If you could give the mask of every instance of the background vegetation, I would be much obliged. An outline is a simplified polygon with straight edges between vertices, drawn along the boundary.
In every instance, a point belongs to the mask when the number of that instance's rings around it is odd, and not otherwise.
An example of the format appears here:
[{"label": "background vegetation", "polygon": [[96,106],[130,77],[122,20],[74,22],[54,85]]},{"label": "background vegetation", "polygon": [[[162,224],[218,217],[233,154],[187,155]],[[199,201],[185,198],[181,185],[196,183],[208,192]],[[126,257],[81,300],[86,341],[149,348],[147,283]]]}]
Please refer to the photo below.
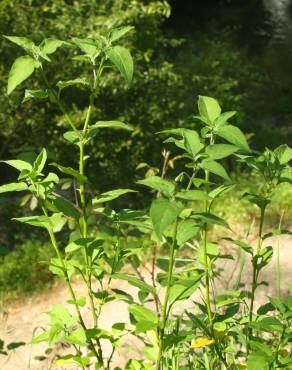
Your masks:
[{"label": "background vegetation", "polygon": [[[37,42],[48,36],[63,38],[93,36],[107,26],[131,25],[135,27],[128,40],[135,62],[134,80],[130,89],[126,89],[121,78],[113,73],[106,81],[98,94],[96,108],[93,113],[93,120],[118,118],[136,127],[131,136],[127,135],[121,141],[121,133],[106,132],[100,137],[98,146],[91,145],[88,166],[92,187],[101,191],[111,188],[129,185],[142,175],[146,167],[137,170],[137,163],[146,162],[153,168],[162,167],[161,143],[154,133],[165,128],[184,126],[195,127],[191,116],[194,112],[197,95],[210,95],[218,99],[226,111],[236,109],[241,112],[236,116],[237,124],[247,133],[252,147],[262,149],[266,145],[272,148],[284,142],[291,145],[289,126],[292,118],[292,89],[275,77],[260,63],[258,55],[254,55],[242,41],[242,28],[232,26],[232,22],[223,22],[217,19],[216,13],[203,18],[200,3],[190,7],[191,2],[185,1],[185,8],[178,1],[132,0],[70,1],[58,0],[50,1],[26,0],[20,2],[13,0],[2,0],[0,4],[0,34],[25,35]],[[61,140],[55,140],[56,136],[61,137],[64,130],[64,123],[61,116],[46,103],[27,102],[25,106],[21,106],[22,92],[16,93],[8,99],[6,89],[8,71],[19,49],[1,37],[0,46],[0,159],[7,159],[40,151],[43,146],[47,147],[51,160],[71,165],[70,146]],[[0,291],[20,291],[22,282],[24,291],[33,286],[35,272],[45,267],[36,261],[50,259],[47,249],[43,244],[43,234],[33,235],[27,234],[30,230],[7,220],[24,199],[1,197],[0,224],[0,245],[2,257],[0,272]],[[51,64],[48,78],[53,81],[74,78],[80,74],[81,66],[75,62],[75,70],[69,69],[62,51],[58,51],[58,64]],[[81,121],[87,101],[73,87],[66,90],[65,96],[67,104],[73,109],[76,125]],[[1,184],[16,176],[14,172],[1,165]],[[282,208],[289,208],[289,199],[284,191],[279,197],[277,218]],[[241,171],[230,161],[229,166],[235,173]],[[261,2],[246,1],[247,6],[257,6]],[[139,200],[143,206],[146,196],[142,194]],[[210,1],[210,6],[216,7],[219,2]],[[186,18],[191,7],[193,18]],[[32,253],[33,246],[37,247],[38,255]],[[49,280],[48,273],[44,272],[44,281]],[[243,187],[251,186],[247,180]],[[232,215],[234,210],[226,208]]]}]

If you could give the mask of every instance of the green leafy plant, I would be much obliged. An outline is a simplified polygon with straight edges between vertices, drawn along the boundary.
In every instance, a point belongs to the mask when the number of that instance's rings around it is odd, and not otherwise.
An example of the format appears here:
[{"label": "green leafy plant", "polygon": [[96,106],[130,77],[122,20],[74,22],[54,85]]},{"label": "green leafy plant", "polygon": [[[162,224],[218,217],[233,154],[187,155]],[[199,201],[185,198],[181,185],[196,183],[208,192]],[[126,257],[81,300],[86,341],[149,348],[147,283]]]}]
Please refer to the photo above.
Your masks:
[{"label": "green leafy plant", "polygon": [[[137,191],[132,189],[112,189],[98,195],[90,182],[90,173],[86,171],[86,148],[104,129],[117,129],[131,132],[132,127],[114,117],[111,121],[92,122],[96,93],[100,89],[109,69],[116,68],[129,85],[133,75],[133,61],[129,50],[117,43],[133,28],[125,27],[108,31],[94,38],[74,39],[70,42],[54,39],[46,39],[38,45],[26,38],[6,36],[8,40],[22,47],[26,54],[15,61],[8,77],[8,90],[9,94],[36,71],[45,86],[40,90],[26,90],[24,99],[46,99],[62,113],[70,129],[63,137],[77,151],[78,169],[51,162],[48,171],[47,164],[50,154],[44,148],[35,158],[8,160],[3,162],[19,171],[18,181],[1,186],[0,193],[15,192],[27,192],[34,201],[32,206],[39,214],[30,213],[14,220],[47,230],[55,255],[50,264],[50,270],[65,280],[70,294],[68,305],[56,305],[49,313],[49,328],[34,337],[33,343],[45,342],[51,345],[66,342],[72,351],[56,358],[56,363],[62,366],[73,363],[83,369],[93,365],[98,369],[111,369],[115,352],[130,335],[134,335],[141,345],[142,360],[130,358],[124,369],[259,369],[291,368],[290,350],[292,309],[290,298],[270,297],[269,302],[255,312],[254,305],[261,270],[270,263],[273,248],[262,244],[271,235],[289,232],[278,228],[270,233],[264,233],[265,212],[278,186],[283,182],[292,183],[292,174],[289,162],[292,158],[292,149],[285,145],[259,154],[251,149],[242,131],[229,122],[236,112],[222,112],[218,101],[208,96],[200,96],[198,102],[199,115],[192,116],[196,130],[181,127],[162,131],[164,143],[174,149],[164,151],[162,171],[148,169],[146,178],[138,181],[138,188],[149,187],[154,195],[149,212],[129,209],[116,210],[111,206],[117,198]],[[222,196],[236,187],[224,164],[231,156],[263,178],[263,187],[253,194],[244,194],[245,198],[258,207],[260,216],[256,248],[244,241],[231,238],[232,230],[228,223],[214,212],[214,204],[219,203]],[[233,289],[220,294],[216,290],[216,281],[220,274],[216,264],[223,259],[231,259],[233,255],[224,255],[220,249],[222,241],[234,244],[251,257],[253,275],[251,289],[240,289],[240,277]],[[81,54],[73,57],[91,71],[92,78],[79,76],[66,81],[50,82],[46,76],[46,66],[58,48],[77,48]],[[82,129],[76,126],[70,112],[62,100],[62,90],[73,85],[88,91],[88,107],[84,116]],[[104,330],[99,321],[101,312],[111,300],[127,302],[131,324],[120,322],[113,324],[111,330]],[[145,239],[152,248],[152,265],[150,270],[151,284],[142,276],[144,244]],[[85,286],[85,296],[77,296],[72,282],[73,276],[79,274]],[[138,290],[137,297],[115,287],[115,281],[126,281]],[[224,229],[227,235],[221,240],[212,240],[210,231],[215,226]],[[81,308],[89,305],[92,318],[90,323],[85,322]],[[175,171],[177,161],[182,162],[183,170],[170,179],[169,172]],[[106,340],[110,343],[111,353],[106,355],[103,344]],[[64,231],[67,225],[69,230],[69,239]],[[70,304],[75,309],[74,315],[69,308]],[[66,176],[60,179],[59,172]]]}]

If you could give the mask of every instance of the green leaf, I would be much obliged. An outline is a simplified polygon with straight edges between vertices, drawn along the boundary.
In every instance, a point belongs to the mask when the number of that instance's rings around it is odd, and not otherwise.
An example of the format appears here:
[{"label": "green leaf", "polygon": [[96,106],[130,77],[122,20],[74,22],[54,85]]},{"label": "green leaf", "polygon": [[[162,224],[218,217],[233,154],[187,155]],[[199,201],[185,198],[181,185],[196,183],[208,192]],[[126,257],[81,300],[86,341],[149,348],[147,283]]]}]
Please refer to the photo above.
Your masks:
[{"label": "green leaf", "polygon": [[227,141],[241,149],[245,151],[250,152],[250,149],[244,134],[243,133],[238,127],[231,125],[226,125],[222,127],[217,131],[218,135],[223,138]]},{"label": "green leaf", "polygon": [[76,79],[64,81],[60,81],[57,83],[57,87],[61,90],[67,87],[72,86],[77,86],[90,87],[90,84],[87,78],[76,78]]},{"label": "green leaf", "polygon": [[176,198],[191,201],[204,201],[212,199],[206,194],[206,192],[199,190],[185,190],[187,191],[178,192],[175,196]]},{"label": "green leaf", "polygon": [[205,96],[199,96],[198,103],[199,112],[201,116],[212,124],[214,123],[216,119],[220,116],[221,110],[220,106],[217,101],[213,98]]},{"label": "green leaf", "polygon": [[275,153],[277,156],[279,160],[280,164],[285,164],[292,160],[292,150],[288,145],[284,144],[275,149]]},{"label": "green leaf", "polygon": [[36,45],[29,39],[25,37],[11,36],[5,36],[4,34],[4,38],[5,38],[10,41],[28,51],[31,51],[35,49],[36,47]]},{"label": "green leaf", "polygon": [[25,95],[22,101],[22,102],[26,102],[32,99],[38,99],[43,100],[49,97],[47,90],[30,90],[26,89],[25,91]]},{"label": "green leaf", "polygon": [[56,196],[55,198],[51,200],[52,203],[56,208],[59,212],[61,212],[66,216],[71,217],[77,220],[78,221],[81,216],[81,214],[79,210],[70,202],[64,198],[60,196]]},{"label": "green leaf", "polygon": [[120,121],[116,121],[99,121],[97,122],[93,125],[89,127],[89,132],[93,130],[104,128],[112,128],[121,129],[129,131],[133,131],[133,128],[130,126]]},{"label": "green leaf", "polygon": [[175,185],[171,182],[161,178],[157,176],[152,176],[146,178],[142,180],[137,181],[137,183],[143,185],[147,186],[164,194],[169,197],[173,196],[175,189]]},{"label": "green leaf", "polygon": [[114,280],[115,279],[124,280],[128,282],[129,284],[139,288],[142,292],[143,291],[151,293],[155,293],[156,291],[154,287],[147,284],[134,276],[127,274],[121,273],[117,273],[113,275]]},{"label": "green leaf", "polygon": [[43,148],[41,152],[37,157],[33,165],[33,170],[38,173],[40,174],[42,171],[45,165],[47,158],[47,153],[45,148]]},{"label": "green leaf", "polygon": [[94,58],[98,55],[100,51],[98,46],[96,42],[94,40],[90,39],[86,39],[74,38],[73,41],[84,53]]},{"label": "green leaf", "polygon": [[206,151],[206,152],[208,155],[212,160],[216,160],[228,157],[229,156],[237,151],[238,151],[238,147],[228,144],[213,144],[215,145],[211,145],[207,146]]},{"label": "green leaf", "polygon": [[19,222],[28,224],[34,226],[48,229],[52,227],[52,223],[50,219],[50,217],[44,216],[29,216],[27,217],[13,218],[13,220],[15,220]]},{"label": "green leaf", "polygon": [[77,328],[68,335],[65,336],[66,341],[67,341],[71,344],[79,345],[83,346],[87,345],[87,339],[85,331],[83,328]]},{"label": "green leaf", "polygon": [[200,167],[204,169],[223,178],[228,181],[232,181],[231,180],[224,167],[219,163],[215,161],[209,159],[205,159],[201,162]]},{"label": "green leaf", "polygon": [[96,198],[95,197],[92,201],[93,206],[94,205],[106,202],[111,201],[118,198],[123,195],[129,193],[137,192],[137,191],[129,189],[115,189],[117,190],[113,190],[102,193],[101,195]]},{"label": "green leaf", "polygon": [[84,183],[87,181],[87,177],[85,175],[81,175],[79,172],[75,170],[70,167],[65,167],[60,165],[56,163],[51,163],[51,166],[57,167],[60,171],[64,173],[72,176],[76,178],[79,182],[83,184]]},{"label": "green leaf", "polygon": [[155,312],[152,311],[144,307],[140,306],[136,304],[133,304],[129,306],[129,313],[134,317],[137,322],[137,326],[136,324],[137,329],[142,331],[147,330],[156,329],[158,324],[158,318]]},{"label": "green leaf", "polygon": [[57,39],[52,38],[48,38],[43,40],[40,46],[41,50],[41,52],[45,54],[46,55],[52,54],[60,47],[64,45],[70,46],[68,45],[71,45],[67,42]]},{"label": "green leaf", "polygon": [[239,240],[234,240],[230,238],[223,238],[226,240],[230,241],[236,245],[237,245],[245,251],[250,254],[253,255],[253,248],[251,246],[244,242]]},{"label": "green leaf", "polygon": [[38,344],[44,342],[49,342],[50,334],[50,332],[48,331],[44,331],[44,332],[37,336],[33,338],[31,343],[34,344]]},{"label": "green leaf", "polygon": [[118,28],[111,30],[110,37],[110,41],[113,42],[121,38],[129,32],[135,28],[131,26],[126,26],[124,27]]},{"label": "green leaf", "polygon": [[185,147],[190,154],[194,157],[198,154],[198,153],[204,146],[200,141],[200,140],[199,136],[197,132],[193,130],[185,130],[183,131],[184,145]]},{"label": "green leaf", "polygon": [[251,353],[253,354],[249,355],[247,363],[247,370],[268,370],[269,368],[269,363],[265,355],[255,353]]},{"label": "green leaf", "polygon": [[32,165],[28,162],[21,160],[8,160],[4,161],[0,161],[1,162],[5,163],[10,166],[16,169],[21,172],[21,171],[25,170],[30,171],[32,171]]},{"label": "green leaf", "polygon": [[211,213],[204,212],[202,213],[197,213],[192,216],[193,218],[198,219],[205,223],[209,224],[213,224],[222,226],[227,228],[230,229],[230,228],[227,222],[223,219]]},{"label": "green leaf", "polygon": [[129,84],[131,83],[133,75],[133,61],[132,57],[130,53],[126,48],[119,46],[114,46],[106,51],[106,54],[111,61],[117,68],[120,72],[127,82]]},{"label": "green leaf", "polygon": [[162,239],[162,235],[166,228],[173,223],[182,211],[183,207],[181,203],[174,203],[162,198],[153,201],[150,210],[150,217],[155,231],[159,239]]},{"label": "green leaf", "polygon": [[192,220],[184,220],[179,223],[177,233],[177,242],[179,246],[183,245],[183,244],[192,239],[197,235],[200,229],[196,222]]},{"label": "green leaf", "polygon": [[8,79],[8,86],[7,91],[8,95],[20,84],[30,76],[33,72],[35,68],[38,68],[40,64],[33,59],[32,57],[28,56],[22,56],[18,58],[17,58],[13,64],[10,71]]},{"label": "green leaf", "polygon": [[225,112],[220,115],[215,121],[215,126],[218,127],[222,126],[226,124],[228,120],[236,114],[236,111],[231,111],[229,112]]},{"label": "green leaf", "polygon": [[12,192],[16,192],[23,191],[28,189],[28,187],[26,183],[20,182],[22,183],[11,183],[0,186],[0,195],[1,193]]}]

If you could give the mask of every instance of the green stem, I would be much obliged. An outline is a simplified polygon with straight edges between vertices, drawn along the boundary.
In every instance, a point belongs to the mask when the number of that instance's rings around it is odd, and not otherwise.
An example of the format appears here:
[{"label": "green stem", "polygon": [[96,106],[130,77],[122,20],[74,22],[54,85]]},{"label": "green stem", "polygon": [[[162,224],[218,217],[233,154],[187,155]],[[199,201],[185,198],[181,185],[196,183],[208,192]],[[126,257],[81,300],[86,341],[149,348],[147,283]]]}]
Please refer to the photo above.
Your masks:
[{"label": "green stem", "polygon": [[[251,298],[249,312],[249,323],[252,323],[253,319],[253,314],[255,298],[255,294],[257,286],[257,281],[259,272],[258,267],[258,258],[261,251],[262,243],[262,234],[266,207],[264,206],[262,207],[261,208],[260,219],[258,235],[257,243],[257,247],[256,254],[253,258],[252,266],[253,266],[252,288],[251,289]],[[253,332],[251,326],[248,331],[247,351],[247,355],[249,352],[249,343],[251,339]]]},{"label": "green stem", "polygon": [[[63,259],[60,251],[58,245],[55,235],[51,227],[49,227],[48,230],[52,245],[56,253],[63,271],[64,273],[65,280],[69,290],[70,294],[75,306],[79,321],[81,325],[85,332],[87,330],[86,326],[81,314],[73,288]],[[90,341],[89,339],[88,344],[90,348],[93,352],[98,361],[100,362],[100,358],[98,353],[97,352],[93,343],[91,339]],[[41,207],[44,213],[48,218],[48,214],[45,208],[46,207]]]},{"label": "green stem", "polygon": [[176,242],[177,236],[178,222],[178,218],[175,223],[174,230],[173,239],[170,250],[169,263],[166,292],[165,294],[164,301],[162,307],[162,315],[160,323],[159,334],[159,351],[157,359],[156,368],[156,370],[158,370],[162,369],[161,365],[161,361],[163,356],[163,352],[162,347],[164,336],[167,318],[167,309],[170,292],[170,290],[172,283],[172,278],[175,259],[175,253],[177,245],[177,240]]}]

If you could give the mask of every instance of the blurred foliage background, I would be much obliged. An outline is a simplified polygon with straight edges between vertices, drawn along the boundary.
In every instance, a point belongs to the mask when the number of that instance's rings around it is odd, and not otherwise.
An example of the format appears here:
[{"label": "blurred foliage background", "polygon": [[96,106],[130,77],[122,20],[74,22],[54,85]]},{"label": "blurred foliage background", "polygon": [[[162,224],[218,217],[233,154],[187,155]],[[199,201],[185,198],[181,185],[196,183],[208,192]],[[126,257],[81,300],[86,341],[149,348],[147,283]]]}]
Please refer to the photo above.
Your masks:
[{"label": "blurred foliage background", "polygon": [[[287,83],[287,75],[277,73],[282,66],[272,68],[263,61],[264,46],[269,42],[277,25],[264,8],[264,0],[226,1],[210,1],[114,0],[54,0],[50,1],[30,0],[1,0],[0,5],[0,34],[27,36],[37,43],[47,36],[68,40],[74,37],[92,37],[110,27],[130,25],[136,27],[126,40],[131,50],[135,63],[134,81],[130,88],[126,87],[121,77],[115,73],[109,73],[99,88],[92,120],[120,119],[133,125],[135,129],[132,135],[104,131],[91,146],[87,166],[92,189],[103,191],[119,187],[131,187],[136,179],[144,175],[144,171],[135,169],[139,163],[146,162],[151,166],[160,168],[162,164],[162,141],[156,132],[166,128],[182,126],[195,127],[191,117],[195,113],[195,104],[198,94],[211,96],[218,99],[224,110],[238,110],[235,121],[248,136],[252,147],[262,149],[266,146],[273,148],[283,142],[291,145],[292,97],[291,84]],[[72,147],[61,138],[66,125],[60,112],[47,103],[32,101],[22,104],[24,87],[37,88],[42,86],[41,80],[30,79],[8,98],[6,92],[7,76],[14,59],[21,54],[21,49],[1,38],[0,43],[0,159],[9,159],[32,152],[39,152],[44,145],[49,151],[51,159],[65,165],[76,166]],[[27,234],[31,231],[10,221],[11,215],[16,216],[22,200],[0,197],[0,249],[3,261],[13,259],[6,255],[17,246],[14,260],[32,249],[22,247],[23,241],[36,237],[42,241],[42,234],[35,236]],[[59,50],[47,70],[47,77],[53,83],[86,75],[82,65],[72,59],[75,49]],[[63,96],[66,104],[72,112],[77,126],[88,102],[87,95],[72,87],[66,90]],[[1,184],[14,179],[15,172],[1,165]],[[141,193],[138,205],[145,204],[145,197]],[[270,60],[272,54],[265,54],[265,60]],[[0,272],[0,290],[4,287]],[[257,26],[265,33],[259,36]],[[235,172],[239,170],[234,165],[230,164]]]}]

